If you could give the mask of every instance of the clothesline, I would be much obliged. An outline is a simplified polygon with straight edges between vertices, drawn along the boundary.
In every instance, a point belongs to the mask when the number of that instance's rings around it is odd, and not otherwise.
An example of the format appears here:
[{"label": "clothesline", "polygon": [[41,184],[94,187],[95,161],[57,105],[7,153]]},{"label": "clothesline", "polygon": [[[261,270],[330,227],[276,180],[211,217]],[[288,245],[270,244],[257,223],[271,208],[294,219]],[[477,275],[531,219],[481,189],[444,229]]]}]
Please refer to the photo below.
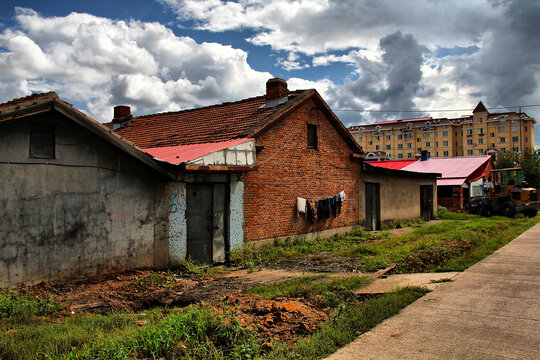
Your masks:
[{"label": "clothesline", "polygon": [[316,219],[322,220],[330,218],[332,214],[335,218],[341,211],[342,204],[345,199],[345,192],[341,190],[341,192],[331,197],[317,200],[313,202],[314,207],[312,208],[309,200],[303,198],[297,197],[297,215],[299,218],[301,214],[313,224]]}]

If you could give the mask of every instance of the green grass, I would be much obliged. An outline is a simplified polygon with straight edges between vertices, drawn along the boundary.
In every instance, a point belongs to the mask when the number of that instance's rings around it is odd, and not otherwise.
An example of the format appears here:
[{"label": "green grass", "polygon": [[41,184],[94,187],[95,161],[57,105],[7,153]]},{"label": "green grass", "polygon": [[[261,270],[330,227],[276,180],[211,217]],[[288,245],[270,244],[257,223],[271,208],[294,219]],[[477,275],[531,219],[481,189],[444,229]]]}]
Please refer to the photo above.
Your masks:
[{"label": "green grass", "polygon": [[387,231],[381,232],[371,232],[365,231],[363,227],[359,226],[349,233],[343,235],[337,234],[327,238],[323,238],[319,237],[311,239],[294,238],[276,239],[273,244],[264,244],[261,248],[257,249],[247,246],[231,252],[230,261],[231,266],[237,266],[243,268],[253,269],[259,267],[266,262],[278,262],[283,259],[298,257],[300,256],[344,249],[357,244],[370,240],[383,239],[389,237],[391,233]]},{"label": "green grass", "polygon": [[58,303],[52,296],[44,297],[40,295],[24,295],[17,292],[11,292],[7,291],[0,291],[0,331],[8,328],[14,324],[20,324],[32,322],[38,322],[42,317],[56,315],[62,308],[62,304]]}]

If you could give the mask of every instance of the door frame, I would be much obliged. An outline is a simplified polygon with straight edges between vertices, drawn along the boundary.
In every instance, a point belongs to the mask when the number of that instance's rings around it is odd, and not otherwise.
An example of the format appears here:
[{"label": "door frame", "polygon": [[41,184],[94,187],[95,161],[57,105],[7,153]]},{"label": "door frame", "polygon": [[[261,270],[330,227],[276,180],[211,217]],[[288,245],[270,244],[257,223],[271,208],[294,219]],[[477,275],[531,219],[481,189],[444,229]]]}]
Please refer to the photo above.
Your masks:
[{"label": "door frame", "polygon": [[[431,184],[429,185],[420,185],[420,217],[426,222],[433,219],[434,213],[433,207],[434,203],[434,196],[433,192],[435,187]],[[427,199],[424,197],[427,193],[429,194]],[[428,207],[426,210],[426,205]],[[426,203],[427,200],[427,205]]]},{"label": "door frame", "polygon": [[[381,222],[380,189],[380,183],[374,182],[364,182],[365,212],[365,227],[367,231],[372,231],[380,229]],[[369,211],[368,212],[368,207],[373,210]],[[372,195],[368,198],[368,193]],[[368,218],[368,214],[372,215]],[[373,203],[376,205],[373,207]],[[370,189],[368,192],[368,188]]]},{"label": "door frame", "polygon": [[[223,227],[224,247],[225,254],[223,262],[229,261],[230,251],[229,226],[230,218],[230,182],[221,181],[219,182],[190,182],[186,183],[186,256],[188,256],[188,252],[190,239],[189,240],[187,229],[189,226],[190,221],[187,215],[189,205],[187,201],[188,193],[190,187],[196,185],[210,186],[211,191],[211,205],[212,209],[210,218],[210,222],[213,226],[214,222],[215,208],[214,210],[215,186],[213,185],[225,185],[224,188],[225,193],[223,201],[224,201],[223,207],[224,211]],[[212,230],[212,238],[210,239],[211,259],[211,264],[219,263],[214,260],[214,235]]]}]

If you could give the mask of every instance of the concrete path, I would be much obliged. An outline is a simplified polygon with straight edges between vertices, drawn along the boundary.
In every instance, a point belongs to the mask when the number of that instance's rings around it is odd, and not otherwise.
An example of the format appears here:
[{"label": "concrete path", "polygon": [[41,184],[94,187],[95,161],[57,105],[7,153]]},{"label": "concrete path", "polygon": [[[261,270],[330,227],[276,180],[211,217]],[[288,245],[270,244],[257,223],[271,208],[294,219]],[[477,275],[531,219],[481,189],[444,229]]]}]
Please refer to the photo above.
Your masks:
[{"label": "concrete path", "polygon": [[452,282],[444,283],[432,292],[412,304],[397,315],[385,321],[333,355],[327,360],[388,359],[540,359],[540,223],[501,249],[456,277]]}]

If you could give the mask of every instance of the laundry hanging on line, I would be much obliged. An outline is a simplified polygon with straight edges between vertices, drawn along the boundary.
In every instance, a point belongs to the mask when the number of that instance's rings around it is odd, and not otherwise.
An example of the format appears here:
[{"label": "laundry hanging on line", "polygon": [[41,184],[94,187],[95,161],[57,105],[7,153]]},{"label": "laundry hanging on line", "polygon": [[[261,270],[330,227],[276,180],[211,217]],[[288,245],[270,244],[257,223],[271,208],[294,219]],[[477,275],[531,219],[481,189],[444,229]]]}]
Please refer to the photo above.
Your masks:
[{"label": "laundry hanging on line", "polygon": [[[297,215],[298,217],[302,215],[313,224],[315,219],[324,220],[329,218],[333,215],[335,217],[341,213],[342,204],[345,199],[345,192],[341,190],[341,192],[331,197],[319,200],[314,202],[314,207],[312,210],[309,200],[303,198],[297,197]],[[315,213],[313,210],[316,210],[316,215]]]}]

